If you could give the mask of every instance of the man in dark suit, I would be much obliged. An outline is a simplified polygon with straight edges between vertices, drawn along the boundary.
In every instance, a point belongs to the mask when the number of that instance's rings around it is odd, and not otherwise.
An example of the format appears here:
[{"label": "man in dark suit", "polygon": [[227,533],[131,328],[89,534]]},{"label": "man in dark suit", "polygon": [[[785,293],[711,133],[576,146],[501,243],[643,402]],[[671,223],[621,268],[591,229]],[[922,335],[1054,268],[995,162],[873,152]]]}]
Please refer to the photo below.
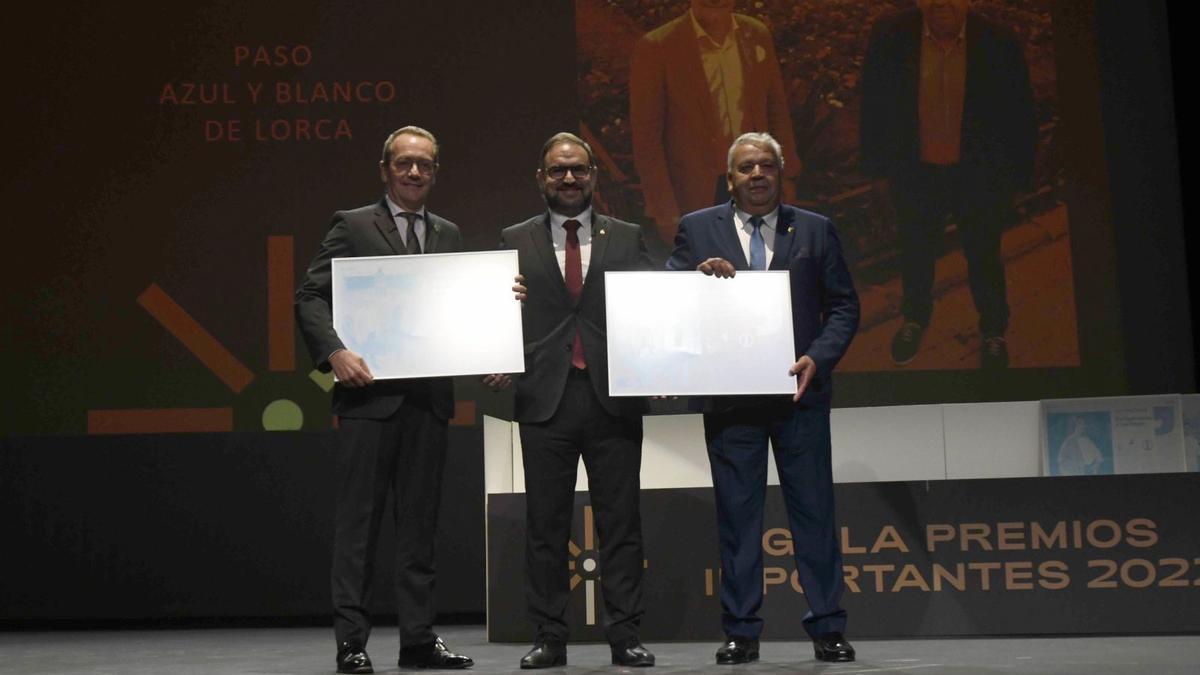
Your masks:
[{"label": "man in dark suit", "polygon": [[679,215],[725,201],[725,152],[734,138],[746,131],[767,131],[780,139],[788,151],[785,195],[791,194],[801,167],[794,150],[793,130],[778,57],[768,27],[753,17],[733,13],[733,0],[692,0],[689,11],[646,34],[635,46],[630,63],[630,119],[635,162],[643,190],[647,215],[654,219],[663,241],[671,240]]},{"label": "man in dark suit", "polygon": [[643,401],[611,398],[608,393],[604,272],[651,268],[639,226],[592,212],[591,202],[597,171],[592,150],[581,138],[566,132],[554,135],[543,145],[536,177],[549,210],[501,232],[501,248],[518,250],[526,300],[522,311],[526,367],[516,381],[515,418],[519,422],[527,498],[526,587],[529,615],[535,629],[535,645],[521,661],[522,669],[565,665],[568,627],[564,618],[569,597],[568,545],[572,519],[577,466],[581,455],[587,471],[600,544],[600,580],[606,613],[606,632],[615,666],[654,666],[654,656],[641,645],[638,635],[642,613],[642,574],[644,563],[639,503]]},{"label": "man in dark suit", "polygon": [[387,194],[377,203],[336,214],[296,296],[296,318],[314,363],[325,373],[332,369],[338,380],[333,393],[333,411],[339,416],[337,504],[331,573],[338,673],[371,673],[372,665],[365,649],[372,625],[368,614],[377,541],[388,492],[393,492],[396,529],[396,575],[402,667],[465,668],[474,664],[471,658],[451,653],[433,630],[434,541],[447,443],[447,424],[455,406],[450,378],[374,381],[369,365],[361,356],[345,348],[332,324],[331,263],[334,258],[452,252],[461,249],[461,235],[456,225],[424,209],[438,170],[438,145],[431,132],[410,125],[393,132],[385,142],[379,172]]},{"label": "man in dark suit", "polygon": [[863,169],[876,179],[876,194],[883,200],[890,199],[896,210],[901,258],[903,324],[892,341],[892,361],[902,366],[916,358],[923,334],[931,319],[935,260],[941,247],[946,217],[953,217],[967,262],[969,285],[979,317],[982,368],[1005,368],[1009,362],[1005,336],[1009,318],[1004,267],[1000,249],[1003,227],[1014,218],[1014,195],[1032,179],[1036,129],[1029,75],[1020,44],[1010,31],[970,11],[970,0],[917,0],[917,7],[879,20],[873,27],[863,68],[860,143]]},{"label": "man in dark suit", "polygon": [[769,440],[773,447],[793,541],[796,570],[810,609],[802,623],[813,641],[815,656],[824,661],[854,661],[855,651],[843,636],[847,615],[839,604],[844,588],[841,557],[835,525],[829,424],[832,370],[847,349],[859,322],[859,302],[832,223],[825,217],[781,203],[779,183],[783,167],[783,151],[769,134],[749,133],[735,140],[728,154],[728,180],[733,202],[688,214],[681,219],[672,256],[666,264],[669,270],[696,270],[720,277],[733,277],[738,270],[788,270],[790,277],[795,356],[790,372],[798,377],[794,397],[752,396],[693,399],[693,407],[704,412],[704,429],[715,491],[722,571],[721,578],[722,625],[727,639],[715,655],[719,665],[758,660],[762,619],[757,616],[763,597],[762,534]]}]

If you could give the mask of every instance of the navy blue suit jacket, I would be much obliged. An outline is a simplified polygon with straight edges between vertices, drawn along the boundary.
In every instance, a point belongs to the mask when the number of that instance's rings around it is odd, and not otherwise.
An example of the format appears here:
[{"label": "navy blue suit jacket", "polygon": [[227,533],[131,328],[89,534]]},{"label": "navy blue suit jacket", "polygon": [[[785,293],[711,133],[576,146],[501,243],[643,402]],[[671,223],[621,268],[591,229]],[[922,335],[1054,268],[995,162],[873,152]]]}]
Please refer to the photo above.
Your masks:
[{"label": "navy blue suit jacket", "polygon": [[[786,270],[790,273],[795,359],[806,354],[816,363],[817,371],[800,402],[801,406],[828,407],[832,391],[830,374],[849,346],[859,322],[859,301],[832,221],[818,214],[787,205],[780,205],[770,270]],[[681,219],[675,241],[675,249],[667,264],[668,270],[693,270],[707,258],[718,257],[731,262],[737,270],[750,270],[735,229],[734,210],[731,202],[688,214]],[[757,404],[762,397],[721,397],[697,401],[695,407],[707,412]],[[784,369],[791,364],[779,364]]]}]

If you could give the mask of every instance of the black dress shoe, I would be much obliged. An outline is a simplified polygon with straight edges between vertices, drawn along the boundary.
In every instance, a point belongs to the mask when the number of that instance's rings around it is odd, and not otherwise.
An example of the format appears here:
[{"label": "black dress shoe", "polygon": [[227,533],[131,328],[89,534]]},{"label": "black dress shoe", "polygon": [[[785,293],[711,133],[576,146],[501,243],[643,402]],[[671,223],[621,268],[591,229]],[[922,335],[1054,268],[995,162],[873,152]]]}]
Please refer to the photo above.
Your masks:
[{"label": "black dress shoe", "polygon": [[721,665],[746,663],[759,660],[759,640],[735,636],[732,637],[716,651],[716,663]]},{"label": "black dress shoe", "polygon": [[891,345],[891,358],[896,365],[905,365],[913,361],[919,350],[922,337],[925,327],[918,323],[910,321],[906,321],[893,337]]},{"label": "black dress shoe", "polygon": [[632,638],[620,644],[611,645],[612,665],[628,667],[651,667],[655,665],[655,656],[646,649],[637,638]]},{"label": "black dress shoe", "polygon": [[1001,336],[992,335],[994,336],[984,336],[982,344],[981,355],[981,368],[985,370],[1002,370],[1008,367],[1009,360],[1005,337]]},{"label": "black dress shoe", "polygon": [[374,672],[371,660],[363,648],[355,645],[344,645],[339,649],[336,659],[336,673],[365,674]]},{"label": "black dress shoe", "polygon": [[401,648],[398,665],[402,668],[435,669],[462,669],[469,668],[474,665],[474,660],[466,656],[456,654],[450,651],[439,636],[434,642],[423,645]]},{"label": "black dress shoe", "polygon": [[566,643],[548,642],[537,642],[533,647],[520,661],[520,669],[538,669],[562,666],[567,665]]},{"label": "black dress shoe", "polygon": [[840,632],[830,632],[819,636],[813,639],[815,658],[822,661],[831,662],[850,662],[855,661],[855,650],[844,638]]}]

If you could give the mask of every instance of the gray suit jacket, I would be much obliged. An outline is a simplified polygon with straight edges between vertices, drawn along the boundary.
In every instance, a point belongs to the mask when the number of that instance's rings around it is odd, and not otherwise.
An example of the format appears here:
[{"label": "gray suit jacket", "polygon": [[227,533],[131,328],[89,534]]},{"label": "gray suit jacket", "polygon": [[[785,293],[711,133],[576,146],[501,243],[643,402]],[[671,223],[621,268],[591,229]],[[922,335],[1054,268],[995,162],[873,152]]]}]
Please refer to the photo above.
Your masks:
[{"label": "gray suit jacket", "polygon": [[[308,268],[304,282],[296,292],[295,315],[313,362],[323,373],[332,369],[328,359],[334,351],[346,348],[332,327],[331,262],[334,258],[397,255],[404,254],[406,249],[384,198],[374,204],[333,214],[330,228]],[[454,406],[452,380],[448,378],[423,378],[419,379],[378,381],[364,388],[348,388],[336,384],[333,396],[333,411],[340,416],[379,419],[393,415],[407,395],[418,395],[427,398],[435,414],[442,419],[450,419]],[[455,252],[461,250],[461,235],[456,225],[426,210],[427,223],[425,251],[431,253]]]},{"label": "gray suit jacket", "polygon": [[610,271],[650,270],[652,266],[639,226],[598,214],[593,216],[590,260],[579,303],[572,301],[559,267],[549,229],[549,214],[545,213],[502,230],[501,248],[518,250],[520,271],[524,276],[528,294],[522,313],[525,348],[525,372],[516,379],[515,420],[521,423],[544,422],[553,415],[563,394],[571,364],[573,342],[577,327],[580,333],[592,385],[602,406],[612,415],[635,416],[644,412],[644,401],[639,398],[613,398],[608,395],[607,351],[604,272]]}]

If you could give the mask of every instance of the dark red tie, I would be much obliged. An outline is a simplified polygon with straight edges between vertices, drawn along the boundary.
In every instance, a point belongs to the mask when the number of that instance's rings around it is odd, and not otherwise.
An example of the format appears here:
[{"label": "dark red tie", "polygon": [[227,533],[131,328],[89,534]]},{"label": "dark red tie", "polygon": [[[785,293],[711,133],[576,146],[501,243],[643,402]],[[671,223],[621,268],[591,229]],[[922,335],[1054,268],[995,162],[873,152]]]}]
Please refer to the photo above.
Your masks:
[{"label": "dark red tie", "polygon": [[[580,246],[578,231],[581,225],[579,221],[571,219],[566,221],[563,226],[566,232],[565,261],[565,271],[564,275],[566,287],[573,300],[577,303],[582,293],[583,279]],[[578,326],[577,325],[572,351],[572,364],[575,368],[582,369],[586,368],[586,362]]]}]

